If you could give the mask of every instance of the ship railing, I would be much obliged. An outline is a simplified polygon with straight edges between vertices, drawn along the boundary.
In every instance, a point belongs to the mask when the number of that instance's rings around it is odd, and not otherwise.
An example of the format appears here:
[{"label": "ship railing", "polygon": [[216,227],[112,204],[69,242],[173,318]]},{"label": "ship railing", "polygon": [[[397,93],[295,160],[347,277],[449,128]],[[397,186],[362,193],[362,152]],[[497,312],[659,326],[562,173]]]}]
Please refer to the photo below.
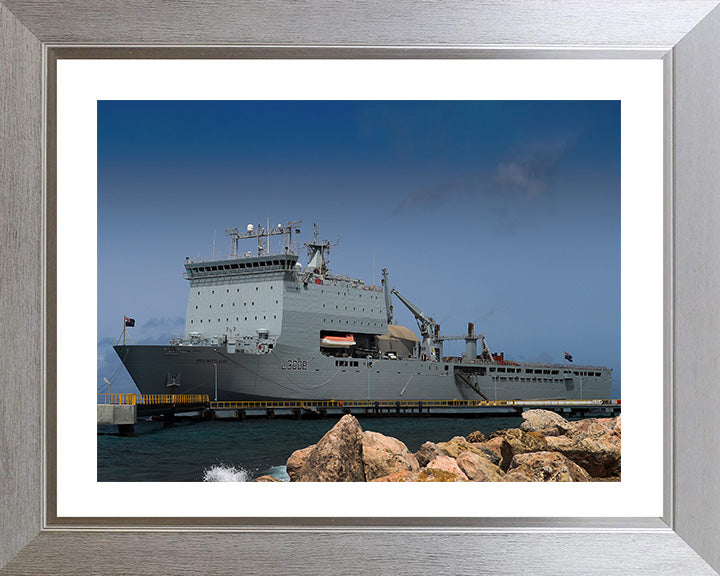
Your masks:
[{"label": "ship railing", "polygon": [[449,356],[444,358],[443,361],[448,362],[457,362],[479,364],[490,366],[494,366],[513,367],[513,366],[538,368],[576,370],[585,370],[600,371],[607,370],[608,367],[592,365],[569,364],[551,363],[527,362],[505,360],[501,362],[492,362],[488,360],[480,359],[468,359],[464,357]]},{"label": "ship railing", "polygon": [[209,403],[209,395],[191,395],[145,394],[123,393],[98,393],[98,404],[147,405],[158,405],[162,404],[183,405],[190,405],[205,404]]},{"label": "ship railing", "polygon": [[348,282],[352,283],[355,288],[360,288],[371,291],[380,292],[383,290],[382,287],[371,285],[366,285],[363,281],[345,274],[329,273],[324,276],[329,281],[338,280],[344,282]]}]

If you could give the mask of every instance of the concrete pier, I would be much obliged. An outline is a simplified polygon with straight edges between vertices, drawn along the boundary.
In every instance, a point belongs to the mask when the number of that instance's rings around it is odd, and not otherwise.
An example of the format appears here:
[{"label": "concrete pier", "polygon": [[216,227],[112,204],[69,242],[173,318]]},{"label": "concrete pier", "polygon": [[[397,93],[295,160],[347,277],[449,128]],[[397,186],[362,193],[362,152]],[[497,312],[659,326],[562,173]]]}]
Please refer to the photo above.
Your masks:
[{"label": "concrete pier", "polygon": [[133,404],[97,404],[97,425],[117,425],[120,435],[125,436],[134,436],[134,425],[137,420],[137,407]]}]

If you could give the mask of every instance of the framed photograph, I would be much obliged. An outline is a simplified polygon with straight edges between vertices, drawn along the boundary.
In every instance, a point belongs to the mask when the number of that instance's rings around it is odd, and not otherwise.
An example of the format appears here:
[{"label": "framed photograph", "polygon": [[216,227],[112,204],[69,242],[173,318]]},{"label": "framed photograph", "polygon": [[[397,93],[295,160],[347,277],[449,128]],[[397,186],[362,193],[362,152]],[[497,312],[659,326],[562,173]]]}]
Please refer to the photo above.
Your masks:
[{"label": "framed photograph", "polygon": [[[6,55],[0,63],[3,75],[15,81],[2,84],[4,157],[3,181],[3,342],[7,401],[3,403],[2,479],[2,572],[59,573],[100,572],[147,573],[149,561],[158,573],[223,571],[314,573],[339,569],[354,573],[436,571],[498,574],[523,570],[530,556],[538,574],[564,570],[620,574],[713,574],[720,566],[713,536],[718,530],[716,413],[709,409],[720,394],[712,388],[716,288],[714,194],[719,169],[713,159],[720,116],[716,95],[720,77],[715,58],[720,18],[715,2],[669,3],[661,8],[636,2],[599,9],[591,5],[468,4],[447,13],[454,26],[442,26],[436,5],[406,3],[395,14],[378,5],[359,16],[368,26],[348,25],[357,7],[337,4],[332,12],[294,14],[282,5],[225,8],[206,6],[176,10],[154,3],[152,22],[139,7],[108,4],[102,13],[82,7],[37,7],[29,2],[0,3],[0,30]],[[158,101],[339,102],[466,102],[474,100],[622,101],[622,149],[623,413],[629,440],[623,443],[623,480],[618,483],[588,483],[586,491],[547,491],[548,485],[496,485],[481,497],[469,489],[443,491],[444,486],[414,486],[390,493],[370,486],[291,486],[279,497],[272,484],[248,483],[245,503],[226,483],[146,484],[96,482],[95,453],[93,394],[95,364],[75,358],[93,357],[95,323],[96,199],[100,102]],[[537,194],[543,181],[509,168],[493,178]],[[498,86],[516,83],[517,93],[508,96]],[[411,13],[416,27],[399,25]],[[500,16],[508,10],[516,16],[510,23]],[[653,433],[642,437],[639,421]]]},{"label": "framed photograph", "polygon": [[[625,428],[622,486],[591,482],[560,506],[541,484],[486,485],[471,505],[466,488],[425,491],[424,516],[658,516],[662,514],[662,362],[637,362],[637,358],[662,358],[662,63],[658,61],[306,60],[138,61],[114,59],[57,61],[58,147],[63,166],[58,179],[58,371],[57,518],[112,516],[183,516],[182,511],[154,507],[188,492],[180,482],[227,474],[280,476],[291,453],[318,442],[334,420],[286,421],[275,403],[276,420],[230,423],[235,413],[220,413],[216,422],[159,432],[163,423],[138,423],[136,438],[119,440],[107,429],[95,439],[91,405],[74,410],[62,400],[78,396],[78,379],[90,385],[93,375],[63,360],[95,352],[83,335],[98,329],[98,389],[163,395],[171,384],[178,394],[205,394],[230,408],[246,399],[336,399],[343,407],[328,407],[331,418],[350,408],[364,429],[400,438],[415,453],[426,440],[441,442],[476,431],[520,426],[520,419],[449,419],[431,401],[483,399],[455,383],[454,371],[485,368],[486,374],[464,376],[493,403],[519,398],[582,402],[619,397],[622,374],[642,373],[657,385],[623,393]],[[203,515],[229,517],[413,517],[419,487],[338,484],[330,487],[304,483],[273,495],[273,506],[251,504],[266,501],[266,485],[241,486],[245,496],[229,505],[225,485],[198,485]],[[358,402],[423,401],[435,417],[366,419]],[[468,321],[481,330],[500,364],[451,360],[467,353],[467,343],[444,336],[465,332]],[[410,333],[418,317],[421,332],[439,334],[431,347],[415,337],[409,347],[380,350],[391,324]],[[348,331],[365,351],[359,356],[325,338],[347,338]],[[292,226],[263,222],[281,206]],[[620,212],[625,222],[644,221],[644,235],[621,229]],[[97,296],[97,316],[77,313]],[[137,365],[134,354],[157,354],[157,359]],[[566,338],[574,340],[573,355],[562,358]],[[516,509],[490,504],[506,500],[509,489]],[[323,241],[329,226],[341,240]],[[620,343],[632,353],[620,364]],[[76,258],[98,265],[72,266]],[[621,324],[621,258],[624,266]],[[143,378],[149,364],[160,370]],[[641,193],[620,195],[621,186]],[[578,381],[564,382],[569,369]],[[80,395],[92,401],[92,387]],[[117,499],[105,498],[110,485]],[[346,501],[341,512],[331,502]]]}]

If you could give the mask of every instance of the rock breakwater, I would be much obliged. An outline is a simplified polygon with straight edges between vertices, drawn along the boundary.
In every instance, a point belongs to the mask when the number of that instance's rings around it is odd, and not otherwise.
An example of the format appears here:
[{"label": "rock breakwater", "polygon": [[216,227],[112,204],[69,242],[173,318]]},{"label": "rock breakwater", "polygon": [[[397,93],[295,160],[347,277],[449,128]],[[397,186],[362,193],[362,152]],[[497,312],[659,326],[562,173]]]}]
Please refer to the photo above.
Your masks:
[{"label": "rock breakwater", "polygon": [[480,431],[438,442],[425,442],[416,453],[411,453],[400,440],[372,431],[363,431],[357,419],[347,414],[316,444],[294,452],[287,461],[287,472],[292,482],[469,482],[518,482],[522,481],[563,482],[618,481],[620,476],[621,418],[592,418],[576,421],[568,421],[555,413],[543,410],[524,411],[521,427],[494,432],[487,439]]}]

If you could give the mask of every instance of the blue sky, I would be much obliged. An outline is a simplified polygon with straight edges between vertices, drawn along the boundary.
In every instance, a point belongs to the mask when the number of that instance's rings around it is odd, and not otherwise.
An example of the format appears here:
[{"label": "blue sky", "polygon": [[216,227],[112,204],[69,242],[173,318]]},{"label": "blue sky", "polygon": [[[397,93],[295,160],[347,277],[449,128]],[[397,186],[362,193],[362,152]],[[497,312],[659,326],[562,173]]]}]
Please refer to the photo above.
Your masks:
[{"label": "blue sky", "polygon": [[[439,322],[443,334],[462,334],[471,320],[493,350],[515,360],[561,362],[564,349],[573,354],[576,362],[610,366],[620,382],[620,103],[616,101],[262,101],[258,102],[102,101],[98,103],[98,386],[113,376],[113,391],[137,391],[110,346],[121,335],[123,314],[136,318],[136,327],[127,330],[136,343],[165,343],[172,335],[182,335],[189,283],[182,278],[184,258],[212,256],[213,235],[222,257],[229,251],[225,228],[303,220],[301,239],[309,239],[316,222],[323,238],[341,243],[330,252],[333,271],[379,284],[381,268],[389,269],[391,285]],[[396,321],[415,330],[414,317],[395,299]],[[461,354],[464,343],[447,342],[446,354]]]}]

